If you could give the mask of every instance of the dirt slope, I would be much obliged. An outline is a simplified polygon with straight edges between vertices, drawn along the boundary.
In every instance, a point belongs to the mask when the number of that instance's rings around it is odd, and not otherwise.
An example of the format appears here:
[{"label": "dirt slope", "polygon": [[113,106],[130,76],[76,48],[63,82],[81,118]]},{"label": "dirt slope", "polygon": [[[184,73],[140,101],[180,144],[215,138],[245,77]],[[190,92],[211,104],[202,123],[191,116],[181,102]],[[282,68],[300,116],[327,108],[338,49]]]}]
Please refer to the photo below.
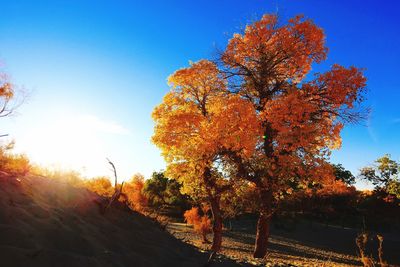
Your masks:
[{"label": "dirt slope", "polygon": [[[104,216],[99,213],[98,206],[95,202],[99,197],[95,194],[84,189],[74,188],[67,184],[42,177],[11,178],[0,174],[0,266],[8,267],[53,266],[95,267],[106,266],[120,267],[133,266],[203,266],[207,259],[208,255],[198,251],[193,247],[178,240],[166,232],[161,230],[155,223],[141,215],[122,208],[112,207]],[[220,260],[215,266],[240,266],[239,264],[226,260]]]}]

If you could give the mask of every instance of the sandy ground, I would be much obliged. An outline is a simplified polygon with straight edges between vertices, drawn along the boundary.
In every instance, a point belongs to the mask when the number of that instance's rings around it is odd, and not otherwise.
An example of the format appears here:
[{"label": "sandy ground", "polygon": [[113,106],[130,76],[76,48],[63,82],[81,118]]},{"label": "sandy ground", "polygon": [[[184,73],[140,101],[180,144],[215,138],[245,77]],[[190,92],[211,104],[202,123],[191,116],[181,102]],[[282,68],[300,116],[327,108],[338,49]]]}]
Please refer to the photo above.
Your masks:
[{"label": "sandy ground", "polygon": [[[0,175],[0,267],[46,267],[50,266],[61,267],[90,267],[163,266],[203,266],[208,257],[208,253],[202,253],[190,245],[182,242],[160,228],[158,224],[141,215],[125,209],[121,205],[112,207],[105,215],[101,215],[95,202],[100,197],[84,189],[74,188],[67,184],[41,177],[9,178]],[[221,259],[214,266],[245,266],[226,259]]]},{"label": "sandy ground", "polygon": [[[355,239],[358,233],[357,230],[313,223],[311,226],[309,222],[297,223],[295,228],[288,230],[277,229],[276,227],[272,227],[268,254],[265,260],[256,260],[251,257],[255,238],[255,220],[243,220],[233,221],[231,230],[224,230],[223,248],[222,254],[234,259],[254,264],[260,266],[275,266],[279,265],[290,266],[363,266],[359,260]],[[393,266],[400,266],[400,233],[383,233],[385,239],[383,244],[384,252],[384,259]],[[205,250],[211,246],[202,243],[200,237],[194,233],[191,226],[183,223],[172,223],[168,226],[168,230],[178,238]],[[378,244],[371,242],[370,252],[375,252]],[[375,260],[378,256],[374,253]]]}]

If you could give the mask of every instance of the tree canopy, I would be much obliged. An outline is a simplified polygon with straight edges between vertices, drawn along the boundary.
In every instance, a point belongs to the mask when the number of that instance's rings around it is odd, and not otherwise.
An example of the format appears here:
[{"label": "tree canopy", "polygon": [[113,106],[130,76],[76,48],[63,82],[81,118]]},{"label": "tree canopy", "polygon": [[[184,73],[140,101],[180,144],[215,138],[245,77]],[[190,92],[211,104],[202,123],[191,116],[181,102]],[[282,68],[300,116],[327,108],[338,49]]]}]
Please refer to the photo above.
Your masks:
[{"label": "tree canopy", "polygon": [[396,183],[400,183],[399,176],[400,168],[400,164],[389,157],[391,156],[387,154],[377,159],[371,166],[364,167],[360,171],[360,177],[367,180],[371,182],[378,188],[387,189],[390,187],[394,188]]},{"label": "tree canopy", "polygon": [[[248,25],[242,33],[234,34],[216,61],[202,60],[176,72],[168,79],[172,90],[166,94],[161,104],[154,109],[153,118],[156,122],[153,142],[160,148],[168,166],[167,171],[168,175],[182,182],[186,193],[193,195],[203,194],[209,201],[220,203],[221,195],[227,190],[235,190],[238,180],[242,186],[253,186],[257,196],[259,219],[254,257],[264,257],[266,252],[266,241],[269,235],[269,221],[276,205],[284,192],[303,189],[314,182],[331,185],[335,178],[335,170],[328,161],[332,149],[341,148],[340,133],[346,123],[355,123],[365,117],[360,105],[363,100],[366,83],[362,70],[353,66],[347,67],[335,64],[326,73],[314,73],[312,77],[306,77],[310,72],[313,64],[326,60],[328,49],[325,45],[325,36],[321,28],[302,16],[297,16],[281,25],[276,14],[267,14],[257,21]],[[211,204],[211,211],[216,211]]]},{"label": "tree canopy", "polygon": [[343,164],[332,164],[332,166],[334,170],[334,174],[336,178],[336,180],[339,180],[343,182],[348,185],[353,185],[355,182],[355,177],[350,171],[345,169],[342,165]]}]

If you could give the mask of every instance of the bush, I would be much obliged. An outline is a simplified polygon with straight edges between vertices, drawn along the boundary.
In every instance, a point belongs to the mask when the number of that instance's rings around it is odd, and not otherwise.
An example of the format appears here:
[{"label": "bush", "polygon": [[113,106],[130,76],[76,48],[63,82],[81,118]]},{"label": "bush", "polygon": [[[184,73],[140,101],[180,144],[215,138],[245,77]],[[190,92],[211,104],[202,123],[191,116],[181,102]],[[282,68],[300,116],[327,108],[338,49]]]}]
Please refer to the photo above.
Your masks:
[{"label": "bush", "polygon": [[96,193],[102,196],[109,197],[111,197],[114,192],[114,189],[111,183],[109,178],[105,177],[98,177],[91,179],[84,182],[84,187],[91,191]]},{"label": "bush", "polygon": [[31,166],[28,158],[24,155],[18,154],[14,154],[11,152],[13,148],[14,144],[13,142],[8,144],[0,146],[0,171],[7,175],[14,176],[24,176],[28,174],[31,168]]},{"label": "bush", "polygon": [[209,209],[208,207],[204,206],[203,206],[202,210],[204,215],[201,216],[199,213],[199,208],[197,207],[193,207],[189,210],[187,210],[184,214],[185,221],[189,224],[192,224],[195,231],[201,235],[204,243],[209,243],[208,239],[207,238],[207,234],[211,232],[211,221],[206,214]]},{"label": "bush", "polygon": [[148,202],[148,200],[146,196],[143,192],[144,184],[145,186],[145,181],[143,175],[139,174],[135,174],[129,182],[125,182],[124,186],[123,187],[123,193],[125,196],[131,208],[139,212],[143,212],[147,206]]}]

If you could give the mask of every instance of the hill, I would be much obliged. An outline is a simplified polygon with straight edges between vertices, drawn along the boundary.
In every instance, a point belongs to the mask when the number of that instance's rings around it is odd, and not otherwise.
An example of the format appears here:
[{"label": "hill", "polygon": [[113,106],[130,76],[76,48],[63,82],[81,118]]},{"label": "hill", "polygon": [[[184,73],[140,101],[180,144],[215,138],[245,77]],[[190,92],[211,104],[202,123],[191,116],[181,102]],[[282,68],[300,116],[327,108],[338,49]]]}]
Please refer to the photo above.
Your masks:
[{"label": "hill", "polygon": [[[105,215],[100,214],[98,203],[101,197],[83,188],[76,188],[66,183],[43,177],[33,176],[19,177],[9,177],[0,173],[0,248],[1,266],[14,267],[55,266],[59,267],[66,266],[71,267],[88,266],[99,267],[114,266],[203,266],[209,256],[197,250],[192,246],[182,242],[163,230],[151,220],[118,204],[111,207]],[[226,259],[220,259],[212,266],[244,266]]]}]

